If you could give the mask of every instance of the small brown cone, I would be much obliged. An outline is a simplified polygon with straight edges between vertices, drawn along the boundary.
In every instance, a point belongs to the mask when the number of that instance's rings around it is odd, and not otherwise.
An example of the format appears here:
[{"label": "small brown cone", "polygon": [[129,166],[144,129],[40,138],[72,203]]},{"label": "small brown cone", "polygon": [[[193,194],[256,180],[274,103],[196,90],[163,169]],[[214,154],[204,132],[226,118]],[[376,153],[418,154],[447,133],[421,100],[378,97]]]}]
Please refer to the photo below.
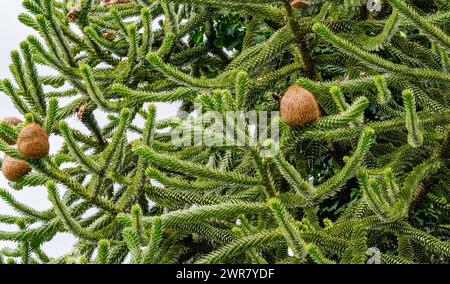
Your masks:
[{"label": "small brown cone", "polygon": [[82,105],[83,106],[78,107],[75,109],[76,115],[79,120],[82,120],[86,113],[89,107],[89,103],[87,102]]},{"label": "small brown cone", "polygon": [[81,10],[81,7],[82,6],[78,5],[76,6],[67,13],[66,17],[70,22],[74,22],[76,19],[78,14]]},{"label": "small brown cone", "polygon": [[77,12],[78,11],[72,10],[68,12],[66,16],[69,21],[75,21],[75,20],[77,16]]},{"label": "small brown cone", "polygon": [[106,5],[122,4],[129,3],[129,0],[103,0],[101,1],[103,5],[108,6]]},{"label": "small brown cone", "polygon": [[280,104],[281,113],[281,117],[284,122],[290,126],[301,126],[311,122],[315,120],[320,117],[320,112],[318,104],[313,94],[306,89],[296,85],[292,85],[288,90],[281,99]]},{"label": "small brown cone", "polygon": [[[9,117],[2,119],[2,121],[10,124],[14,126],[17,126],[22,123],[22,122],[23,121],[16,117]],[[15,141],[13,141],[3,138],[9,145],[13,145],[17,142]]]},{"label": "small brown cone", "polygon": [[310,1],[308,0],[292,0],[290,4],[292,8],[297,9],[304,9],[310,6]]},{"label": "small brown cone", "polygon": [[22,120],[16,117],[6,117],[8,118],[4,118],[3,121],[10,123],[12,125],[17,126],[23,122]]},{"label": "small brown cone", "polygon": [[17,143],[17,148],[20,153],[26,157],[30,159],[40,159],[48,155],[49,151],[49,139],[48,135],[44,129],[40,125],[33,123],[23,127],[18,136]]},{"label": "small brown cone", "polygon": [[109,41],[114,40],[115,36],[115,34],[107,31],[102,31],[102,35],[104,39],[109,40]]},{"label": "small brown cone", "polygon": [[21,160],[18,160],[8,156],[5,156],[5,157],[2,164],[2,170],[3,174],[8,181],[14,182],[18,180],[22,177],[28,174],[32,169],[30,165],[25,161]]}]

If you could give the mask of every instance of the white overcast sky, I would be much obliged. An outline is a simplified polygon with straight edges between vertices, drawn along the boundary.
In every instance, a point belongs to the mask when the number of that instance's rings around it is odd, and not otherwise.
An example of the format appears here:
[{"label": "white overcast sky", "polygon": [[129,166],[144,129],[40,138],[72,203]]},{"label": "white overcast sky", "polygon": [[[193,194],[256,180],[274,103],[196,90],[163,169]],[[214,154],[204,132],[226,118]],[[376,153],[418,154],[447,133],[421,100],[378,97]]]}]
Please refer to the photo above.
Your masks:
[{"label": "white overcast sky", "polygon": [[[8,78],[12,79],[9,69],[11,50],[18,49],[20,42],[27,38],[26,36],[35,32],[23,25],[17,20],[17,16],[21,13],[25,12],[21,4],[22,0],[0,0],[0,7],[0,79]],[[25,189],[19,192],[13,191],[4,177],[0,173],[0,187],[7,189],[20,201],[29,205],[36,209],[41,210],[48,209],[51,205],[47,198],[47,193],[45,188],[37,187]],[[74,238],[69,234],[58,234],[51,242],[44,244],[43,248],[50,256],[55,257],[60,256],[68,252],[72,249],[74,242]],[[0,93],[0,118],[11,116],[20,116],[13,106],[6,94]],[[168,117],[174,114],[177,108],[172,105],[162,104],[157,104],[158,110],[158,118],[161,119]],[[4,203],[3,200],[0,200],[0,214],[15,214],[15,212]],[[61,138],[57,137],[51,137],[51,152],[55,152],[61,144]],[[75,119],[70,119],[69,122],[72,127],[77,128],[84,132],[79,122]],[[17,226],[12,226],[0,224],[0,230],[15,230]],[[5,242],[0,242],[0,249],[6,246],[13,247],[15,243]],[[45,74],[49,70],[39,67],[40,75]],[[103,114],[98,118],[104,123]]]}]

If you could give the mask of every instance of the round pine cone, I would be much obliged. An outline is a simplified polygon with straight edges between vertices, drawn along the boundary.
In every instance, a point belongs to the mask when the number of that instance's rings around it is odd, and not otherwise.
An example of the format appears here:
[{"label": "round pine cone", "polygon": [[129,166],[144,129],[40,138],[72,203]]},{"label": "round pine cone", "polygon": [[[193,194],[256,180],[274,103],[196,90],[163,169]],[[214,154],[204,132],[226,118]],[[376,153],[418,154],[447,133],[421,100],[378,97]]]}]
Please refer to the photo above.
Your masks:
[{"label": "round pine cone", "polygon": [[297,9],[303,9],[309,7],[311,3],[310,2],[309,0],[292,0],[290,4],[292,8]]},{"label": "round pine cone", "polygon": [[281,99],[280,105],[281,111],[281,116],[283,121],[290,126],[301,126],[311,122],[315,120],[320,117],[320,112],[318,104],[313,94],[306,89],[296,85],[292,85],[288,90]]},{"label": "round pine cone", "polygon": [[[2,121],[10,124],[14,126],[16,126],[22,123],[22,122],[23,121],[16,117],[6,117],[8,118],[4,118]],[[17,142],[12,140],[6,139],[3,137],[1,138],[5,140],[6,144],[7,142],[9,145],[13,145]]]},{"label": "round pine cone", "polygon": [[25,161],[21,160],[18,160],[8,156],[5,156],[5,157],[2,164],[2,171],[5,178],[12,182],[14,182],[18,180],[22,177],[28,174],[32,169],[30,165]]},{"label": "round pine cone", "polygon": [[17,148],[20,153],[26,157],[30,159],[40,159],[46,156],[49,152],[49,139],[48,135],[44,129],[40,125],[33,123],[23,127],[18,136],[17,143]]}]

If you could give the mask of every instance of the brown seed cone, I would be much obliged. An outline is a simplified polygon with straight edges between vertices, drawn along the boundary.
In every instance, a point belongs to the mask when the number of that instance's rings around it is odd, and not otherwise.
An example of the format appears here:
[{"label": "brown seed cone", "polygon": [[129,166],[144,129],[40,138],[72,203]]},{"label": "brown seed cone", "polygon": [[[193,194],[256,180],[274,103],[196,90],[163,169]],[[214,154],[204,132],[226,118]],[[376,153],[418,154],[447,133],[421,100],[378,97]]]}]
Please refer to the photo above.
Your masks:
[{"label": "brown seed cone", "polygon": [[75,20],[77,16],[77,11],[73,10],[72,10],[68,12],[66,16],[66,18],[70,21],[75,21]]},{"label": "brown seed cone", "polygon": [[320,117],[320,112],[318,104],[313,94],[306,89],[296,85],[292,85],[288,90],[281,99],[280,103],[281,117],[284,122],[290,126],[301,126],[311,122],[315,120]]},{"label": "brown seed cone", "polygon": [[86,113],[89,107],[89,103],[87,102],[82,105],[83,106],[78,107],[75,109],[76,115],[79,120],[82,120]]},{"label": "brown seed cone", "polygon": [[109,5],[120,4],[124,4],[129,2],[129,0],[103,0],[101,1],[103,5]]},{"label": "brown seed cone", "polygon": [[73,7],[68,13],[66,16],[67,19],[72,22],[76,20],[78,12],[82,11],[81,10],[81,6],[80,5],[76,5],[78,6]]},{"label": "brown seed cone", "polygon": [[[4,118],[2,121],[10,124],[14,126],[17,126],[22,123],[22,122],[23,121],[16,117],[6,117],[8,118]],[[8,139],[3,138],[9,145],[13,145],[17,142],[16,141],[6,140]]]},{"label": "brown seed cone", "polygon": [[18,180],[22,177],[28,174],[32,169],[30,165],[25,161],[21,160],[18,160],[8,156],[5,156],[5,157],[2,164],[2,172],[6,179],[13,182]]},{"label": "brown seed cone", "polygon": [[16,117],[6,117],[8,118],[4,118],[3,121],[10,123],[12,125],[17,126],[23,122],[22,120]]},{"label": "brown seed cone", "polygon": [[17,148],[20,153],[26,157],[30,159],[40,159],[48,155],[49,151],[49,139],[48,135],[44,129],[40,125],[33,123],[23,127],[18,136],[17,143]]},{"label": "brown seed cone", "polygon": [[290,4],[292,8],[297,9],[302,9],[306,8],[310,6],[310,1],[308,0],[292,0]]},{"label": "brown seed cone", "polygon": [[102,35],[104,39],[111,41],[115,39],[115,35],[114,33],[106,32],[102,32]]}]

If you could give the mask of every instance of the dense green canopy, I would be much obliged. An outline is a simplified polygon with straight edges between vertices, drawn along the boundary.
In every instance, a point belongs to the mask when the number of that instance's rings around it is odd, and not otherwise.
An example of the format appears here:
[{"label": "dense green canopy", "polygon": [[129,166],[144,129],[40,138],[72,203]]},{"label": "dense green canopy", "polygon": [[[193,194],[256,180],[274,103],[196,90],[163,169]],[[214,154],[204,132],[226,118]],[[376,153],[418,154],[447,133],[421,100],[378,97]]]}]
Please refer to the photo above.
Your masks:
[{"label": "dense green canopy", "polygon": [[[0,231],[0,239],[17,242],[17,248],[0,250],[0,263],[210,263],[364,263],[378,261],[385,263],[450,263],[450,257],[450,56],[450,1],[440,0],[293,0],[23,0],[27,13],[18,16],[21,22],[39,32],[40,37],[28,36],[17,51],[12,51],[10,68],[15,82],[5,79],[0,82],[0,91],[10,97],[25,122],[16,126],[6,121],[0,122],[0,150],[10,157],[26,161],[34,170],[10,184],[12,189],[0,189],[0,197],[18,212],[16,216],[0,215],[0,223],[17,224],[18,231]],[[279,119],[268,120],[280,129],[281,141],[259,141],[254,145],[198,145],[174,144],[171,136],[180,129],[199,131],[206,125],[198,123],[190,130],[186,123],[194,117],[185,117],[201,106],[203,112],[278,112],[280,98],[292,84],[312,93],[319,104],[321,117],[305,125],[289,126]],[[47,133],[64,138],[64,146],[56,153],[35,161],[26,157],[7,141],[15,141],[22,128],[31,121],[42,125]],[[46,185],[52,209],[38,211],[14,199],[13,190]],[[47,257],[41,246],[60,232],[71,232],[78,241],[71,253],[56,259]],[[157,108],[154,103],[179,103],[179,115],[162,121],[156,119]],[[37,65],[44,65],[56,71],[54,76],[38,74]],[[76,115],[86,129],[75,129],[66,120]],[[107,113],[109,122],[104,126],[98,122],[99,112]],[[224,139],[222,132],[209,131],[209,139]],[[242,129],[234,129],[247,142],[250,134]],[[271,155],[262,155],[272,145]],[[140,139],[130,139],[130,132]]]}]

